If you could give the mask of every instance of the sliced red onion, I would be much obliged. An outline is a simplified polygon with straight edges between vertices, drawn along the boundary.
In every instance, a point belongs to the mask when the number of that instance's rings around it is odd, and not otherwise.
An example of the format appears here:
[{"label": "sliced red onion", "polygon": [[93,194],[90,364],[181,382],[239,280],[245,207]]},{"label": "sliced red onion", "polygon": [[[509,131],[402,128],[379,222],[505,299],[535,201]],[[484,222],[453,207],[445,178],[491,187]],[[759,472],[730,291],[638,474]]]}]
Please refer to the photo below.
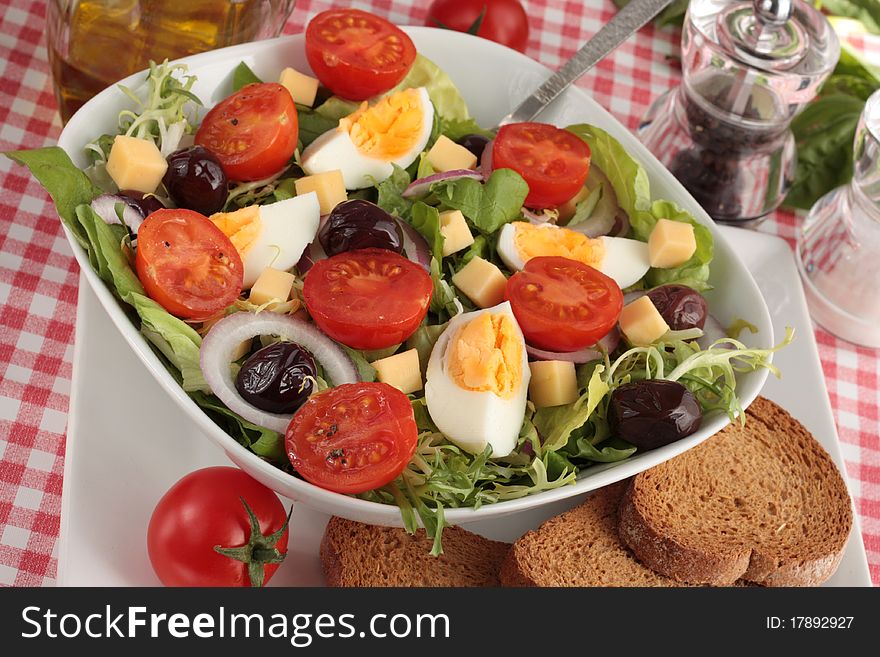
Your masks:
[{"label": "sliced red onion", "polygon": [[715,342],[729,337],[725,328],[713,315],[707,314],[703,328],[703,335],[697,339],[697,343],[701,349],[706,350]]},{"label": "sliced red onion", "polygon": [[615,217],[615,221],[609,233],[611,236],[618,237],[624,237],[630,232],[630,221],[628,216],[623,210],[619,210]]},{"label": "sliced red onion", "polygon": [[143,214],[137,209],[130,204],[129,200],[120,195],[112,194],[102,194],[92,200],[91,205],[92,210],[106,223],[110,225],[115,224],[121,224],[116,208],[117,204],[121,203],[123,207],[122,214],[122,220],[132,233],[136,234],[144,218]]},{"label": "sliced red onion", "polygon": [[485,179],[488,179],[493,170],[493,155],[494,139],[488,142],[484,148],[483,152],[480,159],[480,163],[478,169],[481,172]]},{"label": "sliced red onion", "polygon": [[533,225],[539,225],[549,223],[549,216],[541,212],[539,212],[523,207],[522,212],[523,216]]},{"label": "sliced red onion", "polygon": [[397,218],[397,222],[401,227],[404,237],[404,252],[407,258],[420,265],[430,272],[431,253],[427,243],[424,237],[410,225],[405,221]]},{"label": "sliced red onion", "polygon": [[317,261],[328,257],[319,241],[316,237],[315,240],[305,248],[301,257],[296,266],[297,270],[301,276],[306,274]]},{"label": "sliced red onion", "polygon": [[526,349],[530,356],[538,360],[558,360],[581,364],[603,358],[605,353],[612,353],[617,347],[622,337],[619,330],[616,326],[595,345],[573,352],[555,352],[538,349],[527,344]]},{"label": "sliced red onion", "polygon": [[593,214],[587,219],[573,226],[565,226],[569,229],[580,233],[590,238],[596,238],[607,235],[611,232],[615,224],[615,215],[611,213],[602,211],[598,205]]},{"label": "sliced red onion", "polygon": [[333,385],[356,382],[360,380],[356,366],[342,348],[312,324],[284,315],[267,312],[260,313],[238,312],[218,321],[210,330],[203,340],[200,351],[200,366],[205,379],[212,391],[228,408],[254,424],[282,433],[286,431],[293,415],[270,413],[262,410],[245,401],[236,390],[230,367],[236,348],[245,340],[264,335],[276,335],[295,342],[310,352],[317,362],[321,364],[327,377]]},{"label": "sliced red onion", "polygon": [[478,171],[467,169],[455,169],[448,171],[434,174],[415,180],[406,188],[402,194],[404,198],[411,198],[420,197],[426,195],[430,190],[430,185],[440,182],[447,182],[467,178],[483,181],[484,177],[482,173]]}]

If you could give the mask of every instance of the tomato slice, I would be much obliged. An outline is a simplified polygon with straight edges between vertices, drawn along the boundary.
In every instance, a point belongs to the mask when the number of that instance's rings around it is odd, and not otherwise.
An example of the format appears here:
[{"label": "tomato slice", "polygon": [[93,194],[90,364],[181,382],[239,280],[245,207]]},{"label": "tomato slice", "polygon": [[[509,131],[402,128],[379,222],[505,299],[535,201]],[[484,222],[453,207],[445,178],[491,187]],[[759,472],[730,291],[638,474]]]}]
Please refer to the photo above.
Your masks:
[{"label": "tomato slice", "polygon": [[364,100],[388,91],[402,81],[414,63],[417,50],[408,35],[387,20],[367,12],[355,9],[331,9],[318,14],[312,19],[307,28],[305,39],[307,59],[312,69],[322,84],[338,95],[351,100]]},{"label": "tomato slice", "polygon": [[337,386],[312,396],[295,414],[287,430],[285,440],[287,453],[291,463],[298,473],[309,482],[326,489],[345,494],[362,493],[385,485],[399,476],[412,457],[416,447],[418,431],[411,405],[406,395],[388,384],[376,382],[362,382]]},{"label": "tomato slice", "polygon": [[162,209],[150,214],[139,227],[136,254],[136,268],[138,276],[148,295],[173,315],[190,320],[203,320],[214,316],[233,303],[242,290],[244,268],[240,256],[228,237],[206,217],[192,210],[180,209]]},{"label": "tomato slice", "polygon": [[594,268],[577,261],[557,256],[538,256],[528,261],[523,270],[512,275],[506,284],[505,299],[510,301],[513,312],[528,343],[542,349],[559,352],[574,351],[594,344],[611,330],[617,322],[623,306],[623,294],[614,280]]},{"label": "tomato slice", "polygon": [[246,86],[219,103],[207,113],[195,137],[195,143],[205,147],[217,156],[228,178],[234,181],[253,181],[263,179],[281,171],[291,159],[297,146],[298,136],[298,116],[292,97],[286,88],[276,83],[254,83]]},{"label": "tomato slice", "polygon": [[371,248],[342,253],[315,263],[305,278],[303,296],[307,309],[315,323],[331,338],[356,349],[380,349],[401,343],[415,331],[426,315],[433,290],[433,284],[430,277],[421,266],[389,250]]},{"label": "tomato slice", "polygon": [[572,133],[547,124],[529,122],[503,126],[498,132],[493,146],[492,159],[494,168],[510,168],[519,173],[530,187],[525,203],[527,207],[538,209],[555,207],[572,198],[583,187],[589,172],[591,154],[588,144]]}]

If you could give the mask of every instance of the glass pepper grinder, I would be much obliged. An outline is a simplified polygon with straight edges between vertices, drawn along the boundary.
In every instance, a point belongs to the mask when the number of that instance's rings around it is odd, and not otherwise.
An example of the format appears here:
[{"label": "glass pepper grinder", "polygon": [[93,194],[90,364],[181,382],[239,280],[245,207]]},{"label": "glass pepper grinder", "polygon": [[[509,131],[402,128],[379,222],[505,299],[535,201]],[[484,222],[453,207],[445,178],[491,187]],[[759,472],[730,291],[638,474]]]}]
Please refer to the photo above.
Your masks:
[{"label": "glass pepper grinder", "polygon": [[810,311],[814,319],[831,333],[851,342],[871,347],[880,347],[880,90],[868,99],[857,129],[854,144],[854,173],[851,182],[830,192],[816,202],[799,230],[796,257]]},{"label": "glass pepper grinder", "polygon": [[838,61],[840,46],[835,33],[823,15],[802,0],[691,0],[682,32],[682,85],[663,94],[652,104],[639,129],[640,140],[662,161],[716,221],[740,224],[753,223],[780,205],[794,177],[796,162],[795,142],[789,128],[792,118],[810,101]]}]

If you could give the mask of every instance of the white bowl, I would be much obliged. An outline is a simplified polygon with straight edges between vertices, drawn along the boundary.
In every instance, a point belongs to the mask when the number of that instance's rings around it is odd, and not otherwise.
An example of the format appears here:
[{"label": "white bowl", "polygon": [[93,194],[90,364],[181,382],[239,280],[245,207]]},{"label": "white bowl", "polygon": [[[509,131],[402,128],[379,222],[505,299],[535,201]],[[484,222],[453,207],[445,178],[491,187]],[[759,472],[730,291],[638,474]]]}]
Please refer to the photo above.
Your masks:
[{"label": "white bowl", "polygon": [[[711,281],[715,289],[707,295],[712,312],[725,326],[741,317],[758,326],[758,334],[743,337],[748,345],[767,348],[774,340],[769,312],[754,280],[703,210],[673,176],[628,131],[581,89],[572,87],[539,118],[562,126],[585,121],[607,130],[647,169],[653,197],[674,201],[711,229],[715,240],[715,257],[711,269]],[[108,288],[89,265],[87,255],[68,232],[68,238],[85,277],[124,338],[159,383],[204,432],[239,467],[280,494],[324,512],[374,524],[401,526],[398,507],[361,500],[319,488],[277,469],[242,446],[214,424],[175,382]],[[477,121],[491,127],[540,84],[551,73],[546,67],[511,49],[467,34],[429,28],[406,28],[419,50],[445,70],[461,91]],[[449,523],[461,524],[524,510],[593,490],[643,471],[691,448],[723,428],[729,421],[726,415],[716,414],[706,417],[700,430],[687,438],[658,449],[637,454],[622,462],[595,466],[581,472],[576,484],[517,499],[483,506],[478,509],[452,509],[445,512]],[[222,49],[186,58],[190,72],[199,76],[193,91],[210,107],[230,93],[232,70],[243,60],[263,79],[274,79],[286,65],[308,71],[302,34]],[[83,146],[102,133],[115,133],[118,113],[131,102],[114,85],[96,96],[71,118],[58,141],[78,166],[86,166]],[[751,403],[762,388],[768,373],[766,369],[738,376],[738,393],[744,407]],[[121,82],[135,88],[144,78],[143,72]]]}]

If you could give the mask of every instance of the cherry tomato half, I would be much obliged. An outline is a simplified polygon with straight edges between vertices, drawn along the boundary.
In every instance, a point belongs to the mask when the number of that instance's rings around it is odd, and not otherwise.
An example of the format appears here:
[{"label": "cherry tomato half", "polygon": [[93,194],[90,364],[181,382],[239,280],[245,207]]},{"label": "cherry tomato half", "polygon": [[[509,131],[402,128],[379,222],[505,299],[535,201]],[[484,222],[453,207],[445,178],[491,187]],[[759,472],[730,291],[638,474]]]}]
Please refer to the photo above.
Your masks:
[{"label": "cherry tomato half", "polygon": [[303,478],[316,485],[339,493],[357,494],[383,486],[398,477],[414,455],[418,432],[410,402],[406,395],[388,384],[376,382],[362,382],[337,386],[312,396],[295,414],[286,433],[286,449],[292,465]]},{"label": "cherry tomato half", "polygon": [[305,38],[306,53],[309,64],[321,83],[335,94],[351,100],[364,100],[390,90],[403,80],[415,61],[416,49],[409,36],[387,20],[367,12],[355,9],[331,9],[316,15],[308,25]]},{"label": "cherry tomato half", "polygon": [[522,52],[526,49],[529,34],[527,14],[519,0],[434,0],[428,10],[425,24],[432,27],[440,27],[473,34],[502,44]]},{"label": "cherry tomato half", "polygon": [[171,314],[188,320],[202,320],[212,317],[233,303],[241,293],[243,281],[243,265],[239,254],[227,236],[206,217],[192,210],[180,209],[162,209],[150,214],[139,227],[135,263],[138,276],[148,296],[161,305]]},{"label": "cherry tomato half", "polygon": [[587,144],[575,134],[548,124],[529,122],[502,126],[494,142],[492,154],[494,168],[510,168],[519,173],[529,185],[529,192],[524,205],[536,209],[555,207],[570,199],[583,187],[589,172],[591,153]]},{"label": "cherry tomato half", "polygon": [[[280,564],[266,561],[275,549],[280,557],[286,553],[289,532],[285,531],[275,540],[266,540],[285,526],[287,515],[276,494],[238,468],[230,467],[209,467],[188,474],[171,487],[155,506],[147,531],[147,545],[149,557],[154,570],[162,583],[167,586],[248,586],[260,584],[250,580],[247,560],[261,563],[263,584],[271,579]],[[244,548],[237,551],[245,561],[216,552],[215,546],[223,548]],[[259,531],[255,536],[252,532],[251,521],[242,500],[246,503],[258,521]],[[249,548],[258,548],[255,553]]]},{"label": "cherry tomato half", "polygon": [[522,271],[515,273],[507,282],[505,295],[528,343],[538,348],[559,352],[574,351],[594,344],[608,333],[616,324],[623,306],[623,294],[614,280],[595,269],[577,261],[557,256],[539,256],[529,260]]},{"label": "cherry tomato half", "polygon": [[234,181],[255,181],[268,177],[284,169],[295,151],[298,139],[298,118],[296,108],[289,91],[278,83],[255,83],[244,87],[219,103],[207,113],[195,137],[195,143],[204,146],[218,158],[227,177]]},{"label": "cherry tomato half", "polygon": [[305,278],[303,295],[307,310],[317,325],[331,338],[356,349],[380,349],[401,343],[413,333],[426,316],[433,290],[431,278],[421,266],[389,250],[372,248],[341,253],[315,263]]}]

